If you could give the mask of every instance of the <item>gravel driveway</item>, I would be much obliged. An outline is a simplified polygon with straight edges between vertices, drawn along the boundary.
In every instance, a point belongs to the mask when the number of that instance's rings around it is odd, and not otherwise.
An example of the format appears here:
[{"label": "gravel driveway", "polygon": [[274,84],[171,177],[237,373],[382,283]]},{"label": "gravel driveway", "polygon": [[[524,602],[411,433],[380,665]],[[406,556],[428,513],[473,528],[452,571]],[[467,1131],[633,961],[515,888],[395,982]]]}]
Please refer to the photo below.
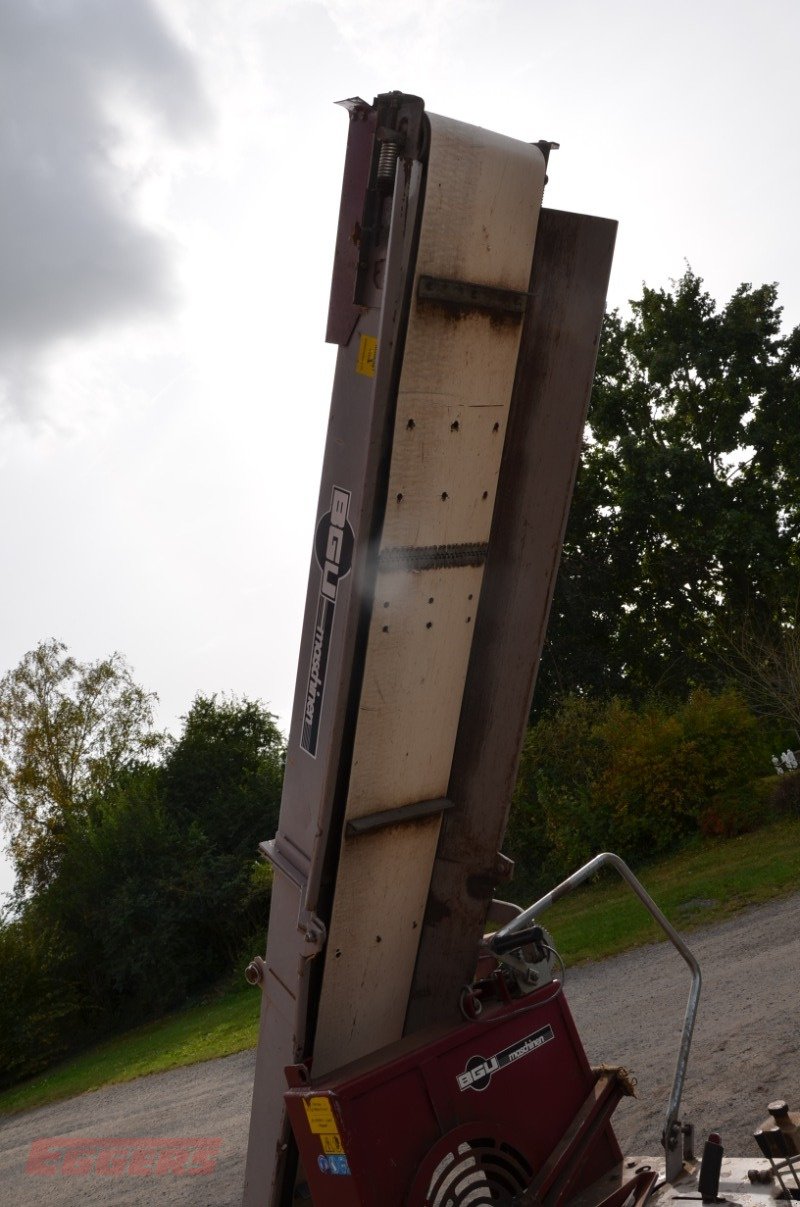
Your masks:
[{"label": "gravel driveway", "polygon": [[[223,1207],[240,1203],[255,1053],[245,1053],[116,1086],[6,1119],[0,1125],[0,1197],[4,1203],[112,1207],[117,1204],[160,1204]],[[729,1154],[756,1155],[751,1135],[771,1099],[784,1096],[793,1108],[800,1108],[800,1030],[797,1017],[797,987],[800,974],[800,899],[799,895],[739,914],[727,922],[692,933],[688,942],[701,963],[704,985],[681,1115],[696,1125],[700,1136],[717,1129]],[[655,1153],[671,1085],[689,983],[688,968],[671,947],[661,944],[567,972],[567,994],[592,1063],[623,1063],[638,1079],[639,1100],[623,1102],[616,1115],[616,1129],[624,1150],[639,1153]],[[25,1172],[33,1143],[46,1137],[212,1137],[220,1141],[214,1171],[196,1176],[107,1176],[99,1173],[49,1176]]]},{"label": "gravel driveway", "polygon": [[[700,1143],[711,1130],[719,1131],[729,1155],[759,1156],[751,1134],[765,1118],[767,1102],[784,1097],[792,1110],[800,1110],[800,1030],[797,1007],[800,972],[800,894],[740,913],[726,922],[689,933],[686,941],[700,963],[703,985],[681,1109],[682,1118],[695,1124]],[[591,1062],[621,1062],[637,1077],[639,1100],[624,1100],[615,1117],[615,1129],[624,1149],[651,1153],[660,1136],[673,1076],[690,980],[688,967],[670,944],[643,947],[614,959],[568,972],[567,995]]]}]

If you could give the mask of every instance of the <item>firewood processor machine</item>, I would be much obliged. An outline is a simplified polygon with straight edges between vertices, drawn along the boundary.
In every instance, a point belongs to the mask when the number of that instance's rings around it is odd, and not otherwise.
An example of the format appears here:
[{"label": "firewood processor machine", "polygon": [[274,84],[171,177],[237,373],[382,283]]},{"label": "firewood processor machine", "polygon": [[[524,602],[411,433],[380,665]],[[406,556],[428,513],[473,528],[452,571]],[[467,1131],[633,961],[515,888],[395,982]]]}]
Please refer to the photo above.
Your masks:
[{"label": "firewood processor machine", "polygon": [[[777,1181],[790,1197],[800,1197],[788,1128],[764,1143],[763,1182],[748,1182],[711,1136],[698,1163],[679,1108],[700,988],[700,971],[689,949],[620,858],[604,853],[526,911],[497,898],[513,867],[501,850],[582,441],[616,233],[614,221],[541,207],[553,142],[528,143],[427,112],[419,97],[390,91],[373,101],[347,100],[349,128],[327,331],[338,352],[310,569],[278,834],[260,848],[275,869],[266,952],[246,972],[263,994],[246,1173],[244,1207],[489,1207],[495,1205],[641,1207],[649,1196],[719,1201],[720,1176],[728,1201],[765,1204]],[[607,864],[616,869],[655,917],[689,967],[690,989],[674,1081],[654,1159],[623,1158],[612,1128],[611,1112],[632,1086],[623,1068],[591,1069],[567,1005],[561,961],[539,919],[548,904]]]}]

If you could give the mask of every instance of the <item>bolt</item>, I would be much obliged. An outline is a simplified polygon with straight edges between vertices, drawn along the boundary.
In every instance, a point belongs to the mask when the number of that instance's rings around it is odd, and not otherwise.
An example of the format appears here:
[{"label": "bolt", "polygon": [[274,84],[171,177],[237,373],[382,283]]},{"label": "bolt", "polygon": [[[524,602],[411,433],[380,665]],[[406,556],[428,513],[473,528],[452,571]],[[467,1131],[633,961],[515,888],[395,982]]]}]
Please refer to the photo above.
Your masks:
[{"label": "bolt", "polygon": [[247,966],[245,970],[245,978],[250,985],[257,986],[263,982],[264,966],[264,960],[257,955]]}]

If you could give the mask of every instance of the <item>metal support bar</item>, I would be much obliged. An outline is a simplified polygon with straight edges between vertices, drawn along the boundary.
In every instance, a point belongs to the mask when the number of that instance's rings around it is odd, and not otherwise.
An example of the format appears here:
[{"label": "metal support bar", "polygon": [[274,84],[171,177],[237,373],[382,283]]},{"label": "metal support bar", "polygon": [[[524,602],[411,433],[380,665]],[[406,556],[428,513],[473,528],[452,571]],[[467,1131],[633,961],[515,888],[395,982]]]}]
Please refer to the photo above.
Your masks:
[{"label": "metal support bar", "polygon": [[407,823],[443,813],[454,807],[454,801],[444,798],[422,801],[349,820],[346,826],[346,838],[352,838],[388,827]]},{"label": "metal support bar", "polygon": [[313,910],[307,909],[305,904],[308,890],[308,877],[281,848],[280,836],[274,839],[260,843],[258,849],[260,855],[286,876],[300,891],[300,904],[297,917],[297,929],[303,933],[305,945],[304,956],[314,956],[323,950],[327,935],[327,929],[324,923]]},{"label": "metal support bar", "polygon": [[379,569],[384,572],[408,570],[418,572],[435,569],[454,568],[483,565],[486,559],[488,547],[487,543],[472,542],[453,545],[445,545],[414,547],[390,547],[381,551],[379,558]]},{"label": "metal support bar", "polygon": [[498,926],[504,925],[519,915],[522,911],[521,907],[517,906],[516,904],[499,899],[492,899],[489,909],[486,921],[490,925],[494,924]]},{"label": "metal support bar", "polygon": [[308,870],[298,866],[296,862],[281,849],[280,839],[277,838],[263,841],[258,846],[258,852],[261,857],[287,876],[292,883],[301,889],[305,889],[308,878]]},{"label": "metal support bar", "polygon": [[497,932],[491,939],[489,946],[494,949],[496,944],[506,937],[525,929],[544,910],[596,874],[602,867],[609,866],[614,868],[626,882],[662,929],[692,971],[692,982],[686,1009],[674,1080],[666,1114],[663,1140],[666,1154],[666,1176],[668,1181],[674,1181],[682,1169],[681,1131],[678,1114],[701,987],[701,972],[696,958],[624,861],[616,854],[605,852],[597,856]]},{"label": "metal support bar", "polygon": [[469,282],[421,275],[418,282],[417,300],[461,311],[477,311],[521,320],[525,312],[529,294],[524,291],[518,291]]},{"label": "metal support bar", "polygon": [[591,1144],[601,1129],[606,1126],[626,1089],[624,1083],[616,1069],[601,1074],[567,1130],[530,1185],[518,1199],[519,1207],[557,1207],[568,1195],[588,1156]]}]

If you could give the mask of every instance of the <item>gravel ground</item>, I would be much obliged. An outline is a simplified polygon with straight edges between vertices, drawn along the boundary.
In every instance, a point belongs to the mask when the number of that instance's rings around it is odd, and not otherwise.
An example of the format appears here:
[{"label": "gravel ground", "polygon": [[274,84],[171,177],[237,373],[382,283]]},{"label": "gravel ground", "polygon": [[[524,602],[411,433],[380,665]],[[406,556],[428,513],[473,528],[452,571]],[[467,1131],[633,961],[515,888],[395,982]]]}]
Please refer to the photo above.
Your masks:
[{"label": "gravel ground", "polygon": [[[240,1203],[255,1053],[245,1053],[116,1086],[9,1118],[0,1124],[0,1201],[25,1207],[68,1205],[164,1204],[221,1207]],[[800,956],[800,899],[799,895],[743,913],[724,923],[695,932],[687,940],[703,969],[703,992],[683,1099],[682,1117],[694,1123],[701,1138],[710,1130],[718,1130],[730,1155],[756,1156],[751,1134],[772,1098],[786,1097],[793,1109],[800,1108],[800,1035],[796,1009]],[[659,944],[568,972],[567,995],[592,1063],[623,1063],[637,1079],[639,1099],[623,1101],[616,1115],[616,1130],[625,1152],[655,1154],[671,1086],[690,978],[686,964],[669,945]],[[215,1137],[221,1141],[214,1171],[200,1176],[38,1176],[25,1172],[32,1142],[43,1138],[80,1136]]]},{"label": "gravel ground", "polygon": [[[0,1202],[25,1207],[64,1206],[105,1207],[136,1204],[167,1204],[177,1207],[238,1207],[241,1200],[255,1058],[254,1049],[239,1054],[110,1087],[8,1118],[0,1124]],[[37,1176],[25,1172],[31,1144],[42,1137],[212,1137],[221,1139],[215,1172],[198,1176],[112,1177],[95,1173],[87,1176]]]},{"label": "gravel ground", "polygon": [[[792,1110],[800,1109],[800,1031],[797,1013],[797,990],[800,977],[800,894],[738,914],[726,922],[690,933],[686,941],[700,963],[703,985],[681,1109],[682,1118],[694,1124],[700,1141],[712,1130],[719,1131],[730,1155],[758,1156],[751,1133],[766,1116],[766,1103],[784,1097]],[[624,1150],[643,1153],[656,1151],[670,1092],[690,980],[689,968],[671,945],[659,944],[638,949],[614,959],[568,971],[567,995],[591,1062],[623,1063],[637,1079],[639,1099],[622,1101],[615,1117],[615,1128]]]}]

